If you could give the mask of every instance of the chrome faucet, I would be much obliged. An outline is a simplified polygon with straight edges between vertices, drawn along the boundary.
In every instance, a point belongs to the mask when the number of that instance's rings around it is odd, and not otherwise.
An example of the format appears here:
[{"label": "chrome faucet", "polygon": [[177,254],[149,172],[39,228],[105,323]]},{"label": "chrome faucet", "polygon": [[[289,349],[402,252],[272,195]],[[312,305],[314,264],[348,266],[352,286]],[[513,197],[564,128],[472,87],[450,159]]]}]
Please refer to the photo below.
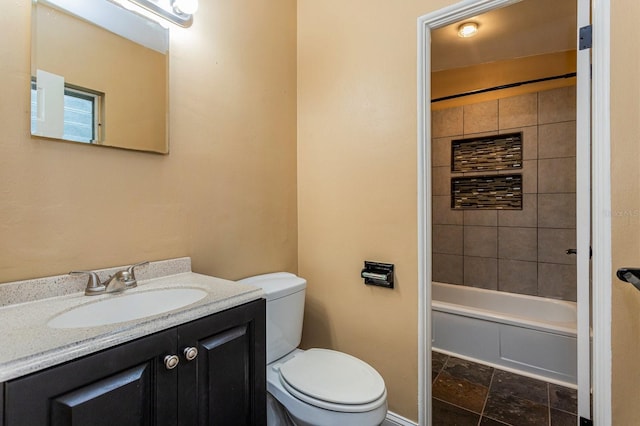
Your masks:
[{"label": "chrome faucet", "polygon": [[128,288],[137,286],[137,283],[135,279],[131,279],[131,275],[127,270],[122,270],[117,272],[113,275],[108,278],[103,284],[105,288],[104,292],[118,292],[123,291]]},{"label": "chrome faucet", "polygon": [[95,272],[91,271],[71,271],[69,275],[88,275],[89,277],[85,291],[85,295],[95,295],[114,292],[120,292],[137,286],[137,281],[135,275],[135,269],[136,267],[148,265],[149,261],[145,261],[133,265],[124,270],[121,270],[112,275],[103,283]]}]

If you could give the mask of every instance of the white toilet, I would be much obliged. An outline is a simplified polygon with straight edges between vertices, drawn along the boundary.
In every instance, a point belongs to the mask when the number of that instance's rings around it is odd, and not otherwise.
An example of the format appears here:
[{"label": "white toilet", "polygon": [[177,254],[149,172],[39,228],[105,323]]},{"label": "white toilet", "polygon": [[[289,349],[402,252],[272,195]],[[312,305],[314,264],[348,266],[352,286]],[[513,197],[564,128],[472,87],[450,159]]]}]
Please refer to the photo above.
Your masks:
[{"label": "white toilet", "polygon": [[267,342],[267,391],[285,408],[288,419],[278,420],[272,403],[268,405],[268,417],[271,424],[287,424],[290,420],[297,426],[334,426],[339,425],[362,426],[378,426],[384,421],[387,411],[387,394],[384,381],[378,372],[362,360],[340,352],[324,349],[297,350],[301,338],[306,284],[306,280],[289,273],[273,273],[248,278],[238,281],[262,288],[266,296]]}]

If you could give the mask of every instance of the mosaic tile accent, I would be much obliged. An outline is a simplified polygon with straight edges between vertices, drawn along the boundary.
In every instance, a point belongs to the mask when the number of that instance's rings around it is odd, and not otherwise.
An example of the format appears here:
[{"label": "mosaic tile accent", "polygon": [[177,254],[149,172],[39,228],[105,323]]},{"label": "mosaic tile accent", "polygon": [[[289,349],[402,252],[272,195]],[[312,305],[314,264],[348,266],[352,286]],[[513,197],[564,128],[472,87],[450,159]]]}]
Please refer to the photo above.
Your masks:
[{"label": "mosaic tile accent", "polygon": [[522,169],[522,132],[497,135],[454,140],[451,141],[452,150],[452,161],[451,168],[452,172],[468,172]]},{"label": "mosaic tile accent", "polygon": [[453,177],[451,180],[451,209],[501,209],[522,210],[522,174],[514,174],[512,175],[500,175],[465,177]]}]

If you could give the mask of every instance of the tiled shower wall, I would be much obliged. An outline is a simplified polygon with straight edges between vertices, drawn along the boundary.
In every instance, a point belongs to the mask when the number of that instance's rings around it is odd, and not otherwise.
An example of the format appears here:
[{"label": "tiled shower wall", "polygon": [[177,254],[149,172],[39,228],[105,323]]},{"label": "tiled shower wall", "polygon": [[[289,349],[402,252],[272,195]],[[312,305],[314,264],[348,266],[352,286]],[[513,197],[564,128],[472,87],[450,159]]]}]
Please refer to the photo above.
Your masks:
[{"label": "tiled shower wall", "polygon": [[[571,86],[435,111],[432,112],[433,232],[433,280],[441,282],[576,301],[576,277],[575,256],[565,254],[566,249],[575,247],[576,230],[575,209],[575,144],[575,86]],[[451,205],[451,140],[463,138],[521,131],[523,135],[523,167],[521,171],[516,170],[504,171],[497,174],[522,173],[523,210],[452,210]],[[489,173],[455,173],[454,177],[490,174]]]}]

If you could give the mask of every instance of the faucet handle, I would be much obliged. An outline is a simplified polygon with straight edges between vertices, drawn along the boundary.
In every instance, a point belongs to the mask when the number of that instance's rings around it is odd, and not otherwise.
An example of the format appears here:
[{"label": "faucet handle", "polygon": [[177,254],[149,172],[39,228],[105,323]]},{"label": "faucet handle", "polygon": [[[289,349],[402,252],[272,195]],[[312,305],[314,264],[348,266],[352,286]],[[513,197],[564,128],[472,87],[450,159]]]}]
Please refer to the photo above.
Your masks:
[{"label": "faucet handle", "polygon": [[85,295],[95,295],[100,294],[105,292],[105,286],[101,282],[96,272],[90,271],[71,271],[68,275],[87,275],[89,276],[87,284],[85,291]]},{"label": "faucet handle", "polygon": [[142,266],[145,266],[149,264],[149,261],[144,261],[135,264],[128,267],[126,271],[130,276],[127,286],[129,288],[138,286],[137,285],[137,281],[135,275],[135,268]]}]

